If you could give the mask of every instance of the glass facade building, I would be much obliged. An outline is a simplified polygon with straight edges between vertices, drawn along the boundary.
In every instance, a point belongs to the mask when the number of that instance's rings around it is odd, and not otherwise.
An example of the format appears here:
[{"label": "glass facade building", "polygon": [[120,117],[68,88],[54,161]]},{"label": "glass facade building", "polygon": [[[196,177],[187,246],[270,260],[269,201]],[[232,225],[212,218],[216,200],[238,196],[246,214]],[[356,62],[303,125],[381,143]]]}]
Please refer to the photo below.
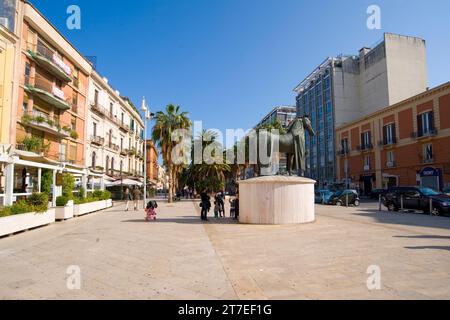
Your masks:
[{"label": "glass facade building", "polygon": [[335,158],[334,135],[334,128],[333,87],[332,62],[322,65],[312,79],[306,81],[297,97],[297,112],[299,116],[308,115],[313,125],[316,135],[312,137],[306,132],[306,148],[307,152],[306,165],[306,176],[318,181],[324,185],[329,184],[335,181]]}]

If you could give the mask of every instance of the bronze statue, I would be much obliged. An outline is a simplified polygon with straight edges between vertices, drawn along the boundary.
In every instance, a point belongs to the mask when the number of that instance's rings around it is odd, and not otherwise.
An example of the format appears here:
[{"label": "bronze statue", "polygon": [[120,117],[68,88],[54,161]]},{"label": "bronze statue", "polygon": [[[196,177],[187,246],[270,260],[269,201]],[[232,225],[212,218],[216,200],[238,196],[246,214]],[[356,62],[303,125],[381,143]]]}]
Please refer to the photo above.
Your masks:
[{"label": "bronze statue", "polygon": [[311,122],[308,116],[304,116],[302,117],[298,117],[294,120],[292,122],[287,129],[287,134],[281,135],[269,134],[268,145],[273,146],[274,141],[278,140],[279,149],[278,152],[287,154],[287,170],[290,176],[295,165],[298,176],[304,176],[306,168],[306,161],[305,132],[307,131],[311,136],[315,135]]}]

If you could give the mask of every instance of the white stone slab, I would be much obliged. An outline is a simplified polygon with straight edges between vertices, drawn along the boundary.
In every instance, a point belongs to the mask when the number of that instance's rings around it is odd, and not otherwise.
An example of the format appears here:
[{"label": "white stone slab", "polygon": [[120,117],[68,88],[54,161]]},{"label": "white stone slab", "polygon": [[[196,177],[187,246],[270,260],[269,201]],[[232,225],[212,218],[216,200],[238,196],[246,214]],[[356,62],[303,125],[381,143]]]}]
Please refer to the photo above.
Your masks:
[{"label": "white stone slab", "polygon": [[250,224],[266,224],[273,225],[310,223],[315,221],[314,188],[316,181],[310,179],[299,177],[275,176],[269,176],[240,181],[239,184],[239,219],[241,223]]}]

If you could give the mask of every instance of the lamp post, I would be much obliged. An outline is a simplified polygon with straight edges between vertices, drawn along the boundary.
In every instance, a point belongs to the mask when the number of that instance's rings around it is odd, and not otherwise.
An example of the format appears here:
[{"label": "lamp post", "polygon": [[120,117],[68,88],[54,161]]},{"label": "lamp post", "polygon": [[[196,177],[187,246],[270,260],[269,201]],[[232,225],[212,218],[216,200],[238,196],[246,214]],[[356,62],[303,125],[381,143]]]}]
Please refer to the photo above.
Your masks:
[{"label": "lamp post", "polygon": [[144,114],[144,145],[144,151],[143,149],[144,155],[144,194],[143,196],[144,208],[146,207],[147,197],[147,121],[152,119],[153,115],[150,111],[148,105],[147,105],[145,97],[144,97],[142,102],[141,109],[141,110]]}]

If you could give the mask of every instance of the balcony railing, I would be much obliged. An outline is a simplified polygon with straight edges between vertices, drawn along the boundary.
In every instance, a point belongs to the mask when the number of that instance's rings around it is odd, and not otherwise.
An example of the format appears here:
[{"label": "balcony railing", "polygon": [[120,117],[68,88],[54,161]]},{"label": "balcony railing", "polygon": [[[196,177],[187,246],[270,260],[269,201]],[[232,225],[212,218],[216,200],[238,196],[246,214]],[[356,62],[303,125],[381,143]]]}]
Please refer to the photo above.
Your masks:
[{"label": "balcony railing", "polygon": [[425,164],[429,164],[434,163],[434,158],[429,158],[427,159],[423,159],[423,163]]},{"label": "balcony railing", "polygon": [[374,147],[373,146],[370,142],[369,144],[365,144],[357,146],[357,150],[360,151],[368,151],[373,150]]},{"label": "balcony railing", "polygon": [[411,134],[411,138],[416,139],[424,138],[429,137],[433,137],[437,135],[438,134],[438,130],[436,129],[429,129],[431,130],[424,131],[414,132]]},{"label": "balcony railing", "polygon": [[386,162],[386,167],[389,168],[393,168],[397,167],[397,163],[394,161],[390,161]]},{"label": "balcony railing", "polygon": [[59,88],[55,84],[55,83],[38,74],[34,78],[26,76],[24,82],[26,91],[34,95],[37,95],[40,99],[54,107],[62,110],[66,110],[70,109],[70,106],[66,99],[64,92]]},{"label": "balcony railing", "polygon": [[119,152],[120,148],[120,146],[113,143],[109,143],[108,146],[109,148],[117,152]]},{"label": "balcony railing", "polygon": [[103,137],[97,136],[91,136],[91,143],[99,146],[103,146],[103,145],[105,141],[105,139]]},{"label": "balcony railing", "polygon": [[27,113],[22,116],[21,121],[22,124],[33,128],[39,130],[55,135],[59,137],[66,138],[70,136],[70,130],[67,130],[67,126],[62,126],[60,122],[59,123],[59,118],[55,117],[52,120],[49,115],[45,113],[41,112],[37,110],[33,110],[31,113]]},{"label": "balcony railing", "polygon": [[349,154],[350,152],[348,148],[346,149],[340,149],[337,153],[338,156],[345,156]]},{"label": "balcony railing", "polygon": [[28,50],[27,54],[29,58],[36,62],[41,68],[43,68],[54,76],[61,81],[67,83],[72,80],[71,75],[71,68],[66,64],[63,61],[58,55],[57,53],[45,46],[42,42],[38,41],[36,48],[36,50]]},{"label": "balcony railing", "polygon": [[393,138],[389,140],[390,139],[383,139],[383,140],[379,142],[379,146],[381,147],[385,147],[392,146],[398,143],[398,139],[395,137],[393,137]]},{"label": "balcony railing", "polygon": [[93,111],[102,116],[106,116],[110,113],[104,107],[100,105],[98,101],[91,101],[90,104],[92,111]]},{"label": "balcony railing", "polygon": [[126,156],[128,155],[129,151],[128,149],[121,149],[120,152],[121,155]]}]

